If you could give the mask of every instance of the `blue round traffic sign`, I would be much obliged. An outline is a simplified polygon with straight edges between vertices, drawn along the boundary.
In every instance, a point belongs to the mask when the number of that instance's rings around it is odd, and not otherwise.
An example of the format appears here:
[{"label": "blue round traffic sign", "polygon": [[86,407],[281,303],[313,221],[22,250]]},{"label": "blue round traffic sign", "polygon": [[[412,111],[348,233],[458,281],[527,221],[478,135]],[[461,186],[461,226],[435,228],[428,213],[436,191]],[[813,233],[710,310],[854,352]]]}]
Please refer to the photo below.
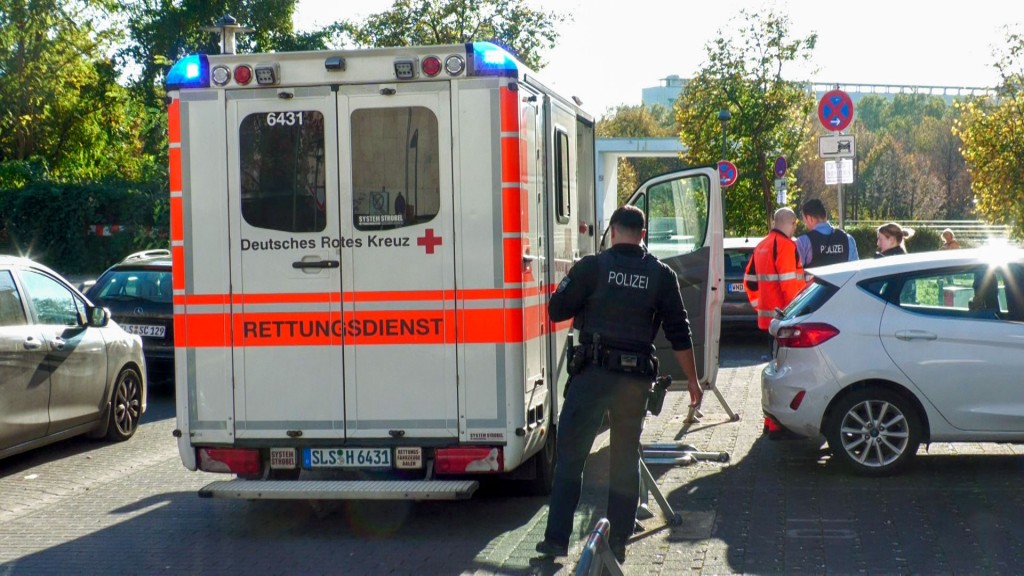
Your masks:
[{"label": "blue round traffic sign", "polygon": [[819,102],[818,111],[818,116],[820,121],[825,128],[832,131],[840,131],[849,126],[853,119],[854,105],[849,95],[843,91],[839,90],[832,90],[824,95]]},{"label": "blue round traffic sign", "polygon": [[723,160],[718,163],[720,178],[720,183],[721,187],[726,188],[734,184],[738,177],[738,171],[735,165],[729,161]]},{"label": "blue round traffic sign", "polygon": [[787,172],[788,166],[788,162],[784,156],[780,156],[775,160],[774,167],[774,173],[777,178],[783,178]]}]

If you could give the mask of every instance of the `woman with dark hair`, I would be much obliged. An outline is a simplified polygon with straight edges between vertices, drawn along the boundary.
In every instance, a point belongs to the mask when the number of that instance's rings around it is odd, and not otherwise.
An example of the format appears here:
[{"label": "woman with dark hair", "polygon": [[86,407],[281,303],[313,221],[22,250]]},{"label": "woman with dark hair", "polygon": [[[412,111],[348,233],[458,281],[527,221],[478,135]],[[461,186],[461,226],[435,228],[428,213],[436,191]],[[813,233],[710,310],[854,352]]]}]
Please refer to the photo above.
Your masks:
[{"label": "woman with dark hair", "polygon": [[892,221],[877,228],[877,233],[876,244],[878,248],[875,257],[880,257],[903,254],[908,254],[904,244],[904,240],[914,235],[914,229],[907,227],[902,227]]}]

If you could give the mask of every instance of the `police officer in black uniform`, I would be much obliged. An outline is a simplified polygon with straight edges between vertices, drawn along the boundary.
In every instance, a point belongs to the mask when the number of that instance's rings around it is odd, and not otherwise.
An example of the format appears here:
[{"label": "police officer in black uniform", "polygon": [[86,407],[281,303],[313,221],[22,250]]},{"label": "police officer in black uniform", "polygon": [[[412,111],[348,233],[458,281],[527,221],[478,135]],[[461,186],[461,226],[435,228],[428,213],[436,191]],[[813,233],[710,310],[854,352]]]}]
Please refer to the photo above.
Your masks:
[{"label": "police officer in black uniform", "polygon": [[611,248],[599,255],[586,256],[573,266],[552,296],[548,308],[550,320],[558,322],[574,317],[574,326],[580,333],[580,343],[574,356],[574,372],[561,412],[558,428],[556,468],[545,537],[536,547],[543,556],[566,556],[575,512],[581,494],[583,469],[606,411],[610,420],[610,479],[607,516],[610,523],[609,545],[620,562],[624,562],[626,544],[633,531],[639,499],[640,477],[640,438],[651,384],[658,372],[652,341],[661,325],[691,385],[691,398],[698,406],[702,393],[698,384],[688,321],[674,271],[642,248],[645,224],[643,212],[632,205],[618,208],[610,218]]},{"label": "police officer in black uniform", "polygon": [[854,260],[859,258],[855,239],[844,231],[831,225],[823,202],[817,198],[806,201],[801,208],[801,218],[808,231],[795,239],[797,250],[805,269],[820,266]]}]

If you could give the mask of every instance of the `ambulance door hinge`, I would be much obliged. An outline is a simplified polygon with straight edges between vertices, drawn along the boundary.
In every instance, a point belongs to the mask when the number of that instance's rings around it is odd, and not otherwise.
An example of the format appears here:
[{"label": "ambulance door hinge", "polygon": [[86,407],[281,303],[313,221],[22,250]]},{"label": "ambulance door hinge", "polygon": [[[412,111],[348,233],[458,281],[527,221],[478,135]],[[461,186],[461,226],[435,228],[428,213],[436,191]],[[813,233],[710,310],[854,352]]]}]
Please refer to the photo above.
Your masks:
[{"label": "ambulance door hinge", "polygon": [[514,81],[509,83],[508,87],[509,91],[514,92],[520,91],[519,90],[519,83]]}]

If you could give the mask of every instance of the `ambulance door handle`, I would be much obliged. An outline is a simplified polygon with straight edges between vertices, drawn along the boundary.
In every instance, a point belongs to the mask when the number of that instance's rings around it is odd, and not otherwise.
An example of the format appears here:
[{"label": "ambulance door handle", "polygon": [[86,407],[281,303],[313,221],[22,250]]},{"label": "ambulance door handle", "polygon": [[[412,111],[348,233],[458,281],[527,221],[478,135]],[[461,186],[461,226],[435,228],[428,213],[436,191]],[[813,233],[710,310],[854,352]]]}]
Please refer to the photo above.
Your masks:
[{"label": "ambulance door handle", "polygon": [[537,256],[529,254],[523,254],[523,261],[528,264],[532,264],[533,262],[545,260],[543,256]]},{"label": "ambulance door handle", "polygon": [[293,262],[292,267],[296,269],[332,269],[340,267],[340,261],[336,260],[318,260],[316,261],[299,261]]}]

